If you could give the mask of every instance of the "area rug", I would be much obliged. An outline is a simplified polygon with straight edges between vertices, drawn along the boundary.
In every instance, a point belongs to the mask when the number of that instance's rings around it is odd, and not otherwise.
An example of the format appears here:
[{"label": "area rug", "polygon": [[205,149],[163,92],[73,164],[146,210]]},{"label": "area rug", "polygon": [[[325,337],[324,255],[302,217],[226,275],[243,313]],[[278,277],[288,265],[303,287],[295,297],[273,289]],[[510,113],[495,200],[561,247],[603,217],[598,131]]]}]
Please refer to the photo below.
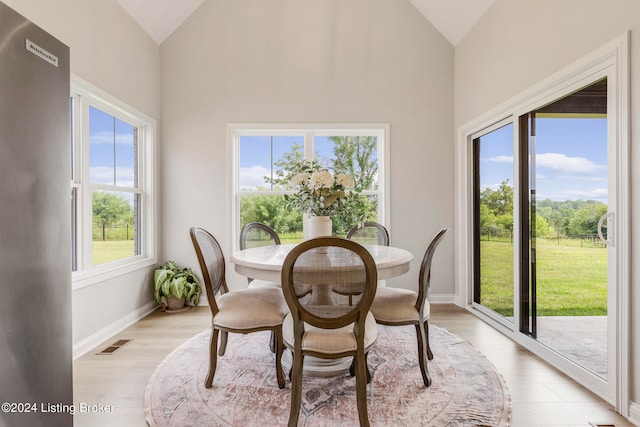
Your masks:
[{"label": "area rug", "polygon": [[[377,342],[368,359],[373,378],[367,389],[369,419],[372,426],[504,426],[509,424],[511,402],[505,382],[489,361],[470,344],[440,328],[431,325],[430,338],[434,358],[428,365],[434,383],[428,388],[424,387],[418,364],[415,330],[412,326],[400,327],[379,326]],[[269,332],[244,335],[230,334],[226,354],[218,359],[218,367],[211,389],[203,387],[208,367],[208,343],[210,331],[205,330],[192,338],[166,357],[151,376],[145,393],[146,417],[149,426],[285,426],[288,420],[290,405],[290,382],[282,390],[278,388],[275,374],[274,354],[269,351]],[[333,377],[304,376],[302,406],[299,426],[358,426],[358,418],[355,394],[355,379],[347,374]]]}]

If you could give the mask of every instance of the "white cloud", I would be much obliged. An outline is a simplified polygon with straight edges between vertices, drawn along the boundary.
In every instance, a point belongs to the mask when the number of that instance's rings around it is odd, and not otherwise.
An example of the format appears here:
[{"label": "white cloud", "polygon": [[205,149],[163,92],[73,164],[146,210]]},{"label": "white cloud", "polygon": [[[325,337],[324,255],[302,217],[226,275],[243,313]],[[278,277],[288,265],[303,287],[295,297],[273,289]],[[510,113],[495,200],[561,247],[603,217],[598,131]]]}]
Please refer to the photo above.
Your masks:
[{"label": "white cloud", "polygon": [[605,166],[596,164],[592,161],[583,157],[570,157],[560,153],[541,153],[536,155],[537,168],[545,168],[568,173],[583,174],[594,174],[603,169]]},{"label": "white cloud", "polygon": [[556,179],[573,180],[571,181],[580,182],[607,182],[607,178],[602,176],[594,176],[590,177],[586,176],[578,176],[574,175],[570,176],[559,175]]},{"label": "white cloud", "polygon": [[[570,157],[561,153],[541,153],[536,155],[536,166],[539,168],[545,168],[568,173],[585,174],[593,174],[605,168],[605,165],[599,165],[588,159],[583,157]],[[513,156],[502,155],[482,159],[485,161],[495,163],[513,163],[514,159]]]},{"label": "white cloud", "polygon": [[254,190],[260,187],[264,187],[266,184],[264,178],[265,176],[269,176],[270,170],[264,166],[258,165],[253,166],[240,168],[239,175],[240,188],[246,190]]},{"label": "white cloud", "polygon": [[[101,166],[99,167],[90,167],[90,179],[92,183],[112,185],[114,184],[114,170],[110,167]],[[134,172],[133,168],[117,167],[116,172],[117,186],[129,187],[134,188]]]},{"label": "white cloud", "polygon": [[514,159],[513,156],[502,155],[481,159],[489,162],[498,163],[513,163]]},{"label": "white cloud", "polygon": [[[112,132],[98,132],[90,134],[90,144],[114,144],[113,134]],[[133,135],[129,133],[122,134],[116,134],[116,144],[124,144],[133,145]]]},{"label": "white cloud", "polygon": [[595,189],[586,191],[574,190],[569,190],[565,192],[569,199],[597,200],[607,200],[608,194],[608,190],[605,188]]}]

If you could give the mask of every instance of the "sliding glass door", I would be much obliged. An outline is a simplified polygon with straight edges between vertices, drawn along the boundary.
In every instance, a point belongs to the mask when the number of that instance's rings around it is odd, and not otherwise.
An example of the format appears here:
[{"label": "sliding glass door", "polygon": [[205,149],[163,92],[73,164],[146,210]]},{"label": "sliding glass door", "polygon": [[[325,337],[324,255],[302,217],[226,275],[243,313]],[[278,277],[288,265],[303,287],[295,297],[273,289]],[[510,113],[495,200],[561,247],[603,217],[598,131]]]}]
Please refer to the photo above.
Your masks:
[{"label": "sliding glass door", "polygon": [[521,280],[521,314],[520,331],[528,334],[563,356],[604,379],[608,378],[608,262],[609,242],[606,235],[609,216],[609,192],[607,97],[607,82],[605,78],[543,106],[520,117],[521,189],[522,227],[521,231],[522,253],[529,253],[524,258]]},{"label": "sliding glass door", "polygon": [[625,34],[598,50],[552,75],[459,128],[456,174],[457,205],[456,288],[461,301],[474,313],[518,343],[613,405],[623,414],[629,414],[630,331],[632,308],[629,304],[631,293],[631,213],[630,192],[629,35]]},{"label": "sliding glass door", "polygon": [[474,252],[474,267],[476,280],[474,282],[474,302],[488,308],[492,314],[508,322],[513,322],[514,310],[514,258],[513,177],[514,165],[513,123],[501,122],[487,129],[473,140],[473,157],[475,173],[474,203],[476,207],[474,214],[475,233]]},{"label": "sliding glass door", "polygon": [[608,114],[607,77],[602,77],[567,93],[485,129],[472,137],[473,179],[473,265],[474,269],[473,300],[475,307],[495,320],[535,340],[557,356],[606,381],[609,377],[614,355],[609,344],[609,297],[616,287],[615,269],[610,268],[615,252],[608,228],[613,216],[615,174],[610,165],[609,152],[611,143]]}]

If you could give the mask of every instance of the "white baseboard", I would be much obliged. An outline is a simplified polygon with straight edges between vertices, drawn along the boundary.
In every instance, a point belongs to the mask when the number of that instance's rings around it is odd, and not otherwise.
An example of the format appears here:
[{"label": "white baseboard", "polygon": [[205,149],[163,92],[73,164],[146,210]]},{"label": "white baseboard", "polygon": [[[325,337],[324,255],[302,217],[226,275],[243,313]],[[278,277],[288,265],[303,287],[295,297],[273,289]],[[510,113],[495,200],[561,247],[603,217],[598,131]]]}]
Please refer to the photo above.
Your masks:
[{"label": "white baseboard", "polygon": [[640,404],[631,401],[630,405],[629,410],[630,408],[630,414],[629,419],[634,425],[639,426],[640,426]]},{"label": "white baseboard", "polygon": [[158,308],[158,303],[154,300],[126,315],[117,321],[112,323],[101,329],[94,334],[82,340],[73,346],[73,359],[75,360],[88,352],[97,346],[149,314]]},{"label": "white baseboard", "polygon": [[433,294],[429,295],[428,300],[430,304],[455,304],[456,299],[455,294]]}]

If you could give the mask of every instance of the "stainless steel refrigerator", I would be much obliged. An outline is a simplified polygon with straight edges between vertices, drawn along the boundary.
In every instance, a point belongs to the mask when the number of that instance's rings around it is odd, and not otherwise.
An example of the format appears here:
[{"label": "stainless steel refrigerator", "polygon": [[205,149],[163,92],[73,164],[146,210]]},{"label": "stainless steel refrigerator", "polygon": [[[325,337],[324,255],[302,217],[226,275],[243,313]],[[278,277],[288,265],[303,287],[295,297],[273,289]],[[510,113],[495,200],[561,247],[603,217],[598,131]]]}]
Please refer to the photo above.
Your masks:
[{"label": "stainless steel refrigerator", "polygon": [[70,119],[69,48],[0,1],[0,405],[0,426],[72,426],[73,397],[72,388],[71,287]]}]

